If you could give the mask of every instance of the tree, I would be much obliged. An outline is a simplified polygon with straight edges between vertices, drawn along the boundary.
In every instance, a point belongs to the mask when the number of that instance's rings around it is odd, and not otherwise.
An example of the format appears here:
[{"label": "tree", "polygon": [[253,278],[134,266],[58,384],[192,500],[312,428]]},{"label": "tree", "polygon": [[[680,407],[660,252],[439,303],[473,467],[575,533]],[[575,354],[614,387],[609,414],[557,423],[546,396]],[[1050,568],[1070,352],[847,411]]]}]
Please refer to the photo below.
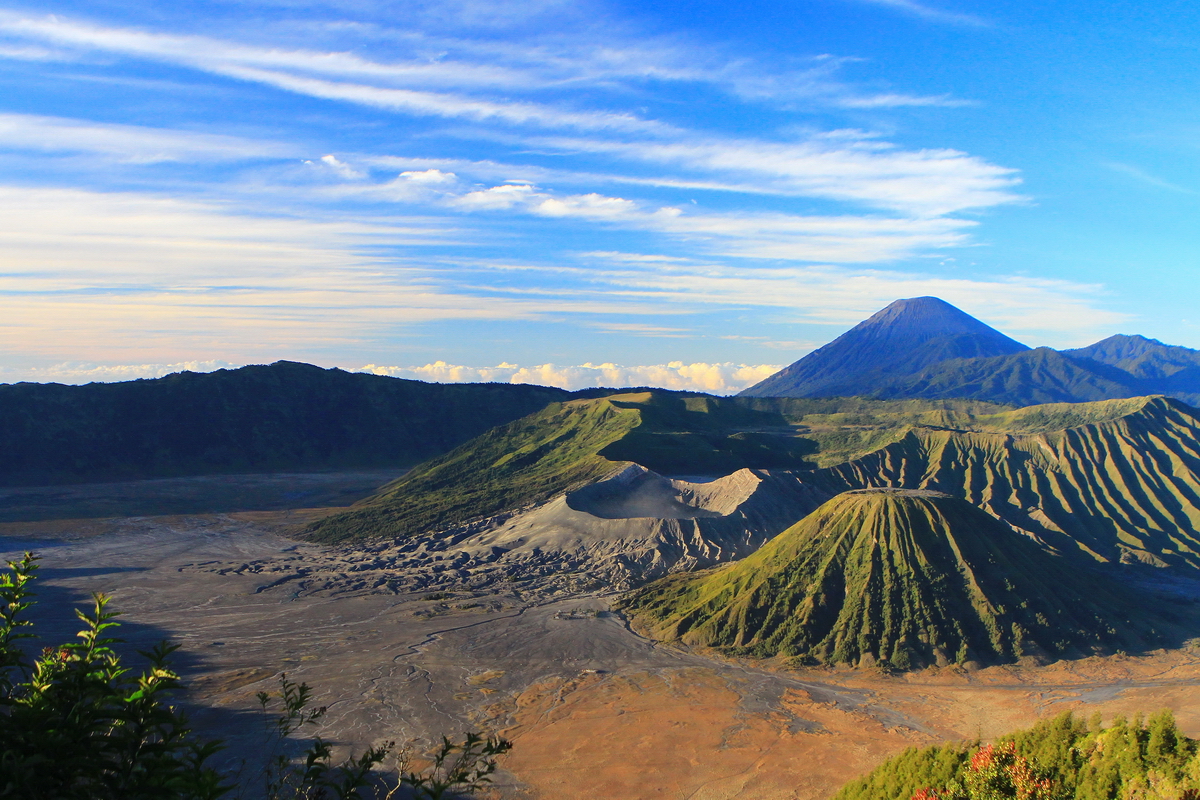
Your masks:
[{"label": "tree", "polygon": [[1025,757],[1018,754],[1014,743],[1010,741],[999,745],[988,744],[978,749],[972,756],[961,783],[953,782],[943,790],[923,789],[914,795],[912,800],[1059,800],[1065,796],[1053,781],[1039,774]]}]

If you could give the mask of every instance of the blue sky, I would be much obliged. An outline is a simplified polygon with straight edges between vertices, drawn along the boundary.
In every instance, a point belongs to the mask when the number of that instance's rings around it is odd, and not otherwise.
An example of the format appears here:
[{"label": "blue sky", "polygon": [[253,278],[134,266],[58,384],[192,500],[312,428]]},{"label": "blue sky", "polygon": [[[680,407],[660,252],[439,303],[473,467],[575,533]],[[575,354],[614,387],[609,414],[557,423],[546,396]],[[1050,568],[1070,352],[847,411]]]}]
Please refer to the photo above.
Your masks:
[{"label": "blue sky", "polygon": [[1182,2],[1017,3],[814,0],[779,2],[365,2],[353,1],[211,2],[0,2],[0,380],[104,380],[284,359],[433,379],[537,380],[565,385],[650,383],[730,392],[794,360],[897,297],[936,294],[1030,345],[1078,346],[1121,331],[1200,348],[1196,221],[1200,198],[1200,12]]}]

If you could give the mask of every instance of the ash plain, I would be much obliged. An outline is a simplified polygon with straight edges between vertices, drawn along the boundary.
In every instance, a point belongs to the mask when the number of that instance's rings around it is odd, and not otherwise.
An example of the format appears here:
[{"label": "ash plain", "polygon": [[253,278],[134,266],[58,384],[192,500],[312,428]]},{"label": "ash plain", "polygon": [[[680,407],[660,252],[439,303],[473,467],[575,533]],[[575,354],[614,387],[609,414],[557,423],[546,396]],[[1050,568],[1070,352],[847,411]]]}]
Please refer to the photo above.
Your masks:
[{"label": "ash plain", "polygon": [[42,556],[36,612],[42,643],[66,640],[78,629],[71,608],[87,604],[93,590],[112,594],[129,650],[143,649],[164,638],[182,644],[176,663],[190,689],[182,700],[203,734],[225,738],[227,764],[252,751],[262,725],[254,693],[275,688],[279,673],[314,686],[316,702],[330,709],[317,732],[346,751],[387,740],[428,744],[440,736],[478,730],[500,733],[514,742],[494,788],[504,798],[821,798],[905,747],[997,735],[1066,709],[1109,715],[1171,708],[1188,735],[1200,736],[1200,655],[1188,649],[982,669],[933,669],[892,677],[864,670],[792,669],[780,662],[739,662],[654,643],[634,634],[610,605],[615,595],[611,571],[589,574],[586,563],[545,557],[535,548],[507,554],[502,548],[472,547],[477,530],[430,545],[385,543],[361,547],[323,547],[293,538],[306,522],[363,496],[394,475],[357,472],[282,476],[234,476],[0,491],[0,556],[12,559],[28,548]]}]

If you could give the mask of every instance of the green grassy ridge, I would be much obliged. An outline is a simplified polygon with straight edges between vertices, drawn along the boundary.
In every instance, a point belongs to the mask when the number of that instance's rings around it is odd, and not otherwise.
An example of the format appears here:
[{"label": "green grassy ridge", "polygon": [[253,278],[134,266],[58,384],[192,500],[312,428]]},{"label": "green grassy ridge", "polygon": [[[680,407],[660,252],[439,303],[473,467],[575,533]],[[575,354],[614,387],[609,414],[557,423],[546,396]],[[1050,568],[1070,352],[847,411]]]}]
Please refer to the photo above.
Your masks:
[{"label": "green grassy ridge", "polygon": [[307,529],[306,536],[315,541],[334,543],[371,538],[402,538],[443,529],[538,502],[602,478],[619,466],[599,453],[641,423],[641,411],[606,399],[557,402],[531,415],[493,429],[442,456],[426,462],[347,511],[316,522]]},{"label": "green grassy ridge", "polygon": [[[1200,743],[1180,733],[1170,712],[1162,711],[1147,719],[1116,717],[1107,728],[1102,726],[1098,714],[1086,722],[1068,712],[1036,724],[1033,728],[1005,735],[996,742],[998,748],[1011,741],[1017,755],[1027,760],[1039,776],[1052,780],[1058,797],[1070,800],[1177,800],[1188,790],[1200,790]],[[923,789],[943,789],[953,783],[964,785],[978,741],[909,749],[892,758],[864,776],[843,786],[833,800],[908,800]]]},{"label": "green grassy ridge", "polygon": [[814,469],[832,466],[859,458],[901,441],[912,431],[949,431],[958,434],[983,433],[1041,433],[1121,419],[1142,409],[1148,398],[1119,399],[1079,404],[1062,403],[1020,408],[967,400],[873,400],[866,398],[827,398],[683,397],[649,392],[614,401],[643,411],[643,425],[610,446],[606,454],[615,460],[630,460],[661,473],[717,474],[745,467],[758,468]]},{"label": "green grassy ridge", "polygon": [[797,466],[814,445],[796,437],[780,414],[761,411],[715,397],[656,391],[614,393],[603,398],[560,403],[485,433],[442,456],[425,463],[347,511],[310,525],[305,536],[321,542],[341,542],[373,538],[402,537],[436,531],[543,501],[600,478],[631,460],[658,472],[722,473],[748,466]]},{"label": "green grassy ridge", "polygon": [[636,591],[621,603],[639,627],[654,638],[722,649],[731,654],[764,657],[786,654],[825,664],[886,663],[901,670],[936,663],[1010,660],[1028,655],[1078,655],[1106,649],[1136,649],[1158,641],[1155,624],[1121,588],[1064,562],[963,500],[932,492],[877,490],[842,493],[743,560],[713,572],[669,577]]},{"label": "green grassy ridge", "polygon": [[[998,464],[1009,436],[997,430],[1040,431],[1098,421],[1112,421],[1141,412],[1146,399],[1016,409],[971,401],[879,401],[856,398],[838,399],[721,398],[657,391],[615,393],[601,399],[563,404],[485,433],[448,454],[424,464],[349,511],[315,525],[309,534],[323,541],[402,536],[442,529],[544,500],[600,476],[618,463],[633,462],[664,474],[725,474],[744,467],[798,469],[833,492],[905,480],[919,483],[911,468],[924,462],[931,442],[941,440],[961,449],[972,442],[984,448]],[[602,425],[590,416],[599,407],[610,409]],[[558,436],[564,430],[588,429],[585,436]],[[843,466],[833,471],[816,469],[830,463]]]},{"label": "green grassy ridge", "polygon": [[[635,462],[662,474],[723,474],[745,467],[815,469],[823,447],[834,441],[839,451],[868,452],[903,435],[913,420],[966,419],[976,412],[997,413],[1003,407],[957,402],[900,401],[895,403],[849,399],[842,402],[718,397],[655,390],[622,392],[591,400],[557,404],[483,434],[448,453],[423,464],[354,507],[312,525],[305,535],[321,542],[342,542],[372,538],[405,537],[447,528],[542,501],[601,477],[621,463]],[[837,430],[845,416],[852,426],[839,441]]]},{"label": "green grassy ridge", "polygon": [[[785,398],[686,396],[647,392],[636,395],[628,394],[614,401],[639,408],[643,413],[643,424],[609,447],[605,454],[614,459],[633,461],[655,471],[668,474],[721,474],[747,467],[808,470],[838,464],[873,452],[904,437],[911,429],[926,427],[960,430],[990,430],[1003,422],[1006,413],[1021,411],[1008,406],[968,400],[875,400],[867,398]],[[1113,415],[1126,412],[1109,407]]]},{"label": "green grassy ridge", "polygon": [[[938,490],[957,495],[1066,554],[1082,552],[1104,561],[1141,560],[1158,564],[1185,564],[1200,568],[1200,420],[1196,410],[1174,399],[1155,397],[1086,404],[1027,408],[997,416],[1013,430],[1043,430],[1039,433],[958,432],[913,428],[900,440],[866,456],[813,473],[811,479],[830,492],[884,486]],[[1075,425],[1062,430],[1045,430],[1051,423]]]}]

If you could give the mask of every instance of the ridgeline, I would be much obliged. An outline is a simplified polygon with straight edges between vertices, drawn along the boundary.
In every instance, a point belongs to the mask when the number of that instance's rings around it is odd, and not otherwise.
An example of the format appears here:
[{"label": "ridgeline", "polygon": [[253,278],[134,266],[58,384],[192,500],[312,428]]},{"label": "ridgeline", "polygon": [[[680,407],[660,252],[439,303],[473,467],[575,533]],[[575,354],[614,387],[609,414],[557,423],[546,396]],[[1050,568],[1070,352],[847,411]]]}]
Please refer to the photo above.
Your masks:
[{"label": "ridgeline", "polygon": [[615,465],[599,453],[641,422],[637,411],[624,408],[607,399],[555,403],[534,414],[496,428],[455,449],[416,468],[349,510],[313,523],[307,534],[311,540],[330,543],[377,538],[408,538],[551,499],[554,495],[597,481],[613,470]]},{"label": "ridgeline", "polygon": [[1200,412],[1174,399],[1152,397],[1081,404],[1058,404],[1025,408],[976,420],[968,431],[912,427],[903,437],[873,453],[814,473],[811,479],[831,492],[873,487],[896,487],[942,491],[961,497],[1065,554],[1082,553],[1102,561],[1141,561],[1152,565],[1200,565]]},{"label": "ridgeline", "polygon": [[860,455],[902,438],[913,422],[943,423],[974,418],[974,412],[993,413],[1002,408],[985,404],[930,402],[828,401],[721,398],[649,390],[556,404],[530,416],[496,428],[419,467],[348,510],[314,523],[306,534],[315,541],[329,542],[406,537],[432,533],[550,499],[616,472],[633,462],[661,474],[724,475],[740,469],[813,469],[824,460],[839,464],[849,455]]},{"label": "ridgeline", "polygon": [[542,386],[497,384],[433,384],[281,361],[274,364],[200,374],[184,372],[157,379],[77,386],[25,383],[0,385],[0,437],[5,453],[0,462],[0,487],[249,472],[314,471],[357,468],[408,467],[442,453],[488,429],[531,413],[552,402],[585,395]]},{"label": "ridgeline", "polygon": [[1196,410],[1178,401],[1159,397],[1011,408],[967,401],[750,398],[713,398],[655,391],[568,402],[491,431],[419,467],[378,494],[316,524],[308,533],[321,542],[420,536],[538,503],[636,463],[664,475],[725,475],[742,468],[784,472],[831,495],[849,490],[883,487],[936,490],[960,497],[1062,554],[1100,561],[1200,566],[1200,419]]}]

